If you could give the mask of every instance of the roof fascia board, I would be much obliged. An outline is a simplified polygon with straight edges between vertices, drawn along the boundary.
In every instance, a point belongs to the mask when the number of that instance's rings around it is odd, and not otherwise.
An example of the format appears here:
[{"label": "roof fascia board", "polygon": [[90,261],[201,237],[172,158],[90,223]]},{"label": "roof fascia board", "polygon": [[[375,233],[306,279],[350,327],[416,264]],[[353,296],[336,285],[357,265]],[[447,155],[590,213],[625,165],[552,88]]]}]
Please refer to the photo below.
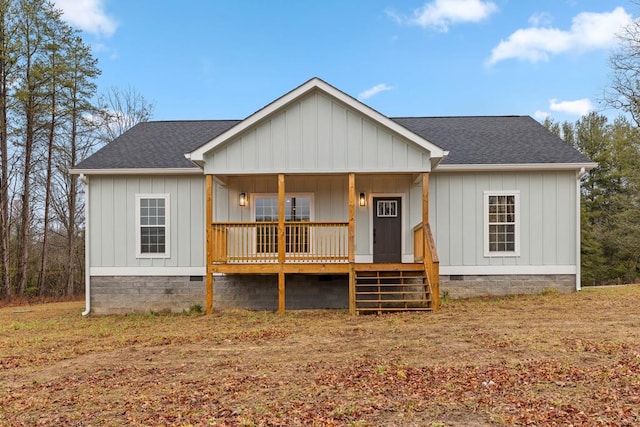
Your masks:
[{"label": "roof fascia board", "polygon": [[523,163],[521,164],[458,164],[438,165],[434,172],[471,172],[494,171],[531,171],[554,170],[579,170],[583,168],[589,170],[597,167],[597,163]]},{"label": "roof fascia board", "polygon": [[68,171],[73,175],[78,175],[82,174],[87,175],[203,175],[203,170],[199,168],[120,168],[98,169],[81,169],[73,168]]},{"label": "roof fascia board", "polygon": [[198,164],[204,161],[204,155],[226,141],[234,137],[295,100],[309,93],[314,89],[318,89],[337,99],[352,108],[416,144],[429,151],[432,158],[441,158],[445,156],[444,150],[402,126],[368,106],[318,78],[313,78],[267,105],[242,121],[190,153],[185,154],[186,158]]},{"label": "roof fascia board", "polygon": [[[311,171],[299,169],[300,170],[289,170],[284,173],[288,176],[290,175],[307,176],[324,176],[347,175],[352,172],[358,175],[364,174],[369,175],[412,175],[418,173],[430,172],[430,170],[418,170],[414,169],[400,170],[363,169],[355,171],[347,170],[315,170]],[[277,175],[279,171],[253,170],[227,170],[219,174],[224,177],[233,176],[270,176]]]}]

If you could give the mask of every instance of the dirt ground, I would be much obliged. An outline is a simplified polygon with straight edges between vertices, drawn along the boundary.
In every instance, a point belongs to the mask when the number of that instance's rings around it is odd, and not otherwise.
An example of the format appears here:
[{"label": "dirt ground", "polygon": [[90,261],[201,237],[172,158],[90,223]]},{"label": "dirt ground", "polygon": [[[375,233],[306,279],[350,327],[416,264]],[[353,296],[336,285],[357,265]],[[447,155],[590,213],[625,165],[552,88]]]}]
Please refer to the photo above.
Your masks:
[{"label": "dirt ground", "polygon": [[267,312],[231,311],[208,316],[139,314],[123,316],[81,317],[83,303],[72,302],[0,308],[0,425],[146,426],[150,425],[273,426],[317,425],[356,426],[556,425],[640,425],[640,285],[587,289],[579,293],[448,301],[436,313],[351,316],[343,311],[293,311],[281,316]]}]

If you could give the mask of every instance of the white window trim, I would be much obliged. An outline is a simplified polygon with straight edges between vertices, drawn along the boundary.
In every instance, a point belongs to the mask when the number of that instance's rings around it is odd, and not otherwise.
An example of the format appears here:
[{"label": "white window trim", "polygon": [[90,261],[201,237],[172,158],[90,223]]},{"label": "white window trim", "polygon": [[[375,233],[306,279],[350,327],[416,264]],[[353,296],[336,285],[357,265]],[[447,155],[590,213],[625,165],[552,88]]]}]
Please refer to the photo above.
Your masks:
[{"label": "white window trim", "polygon": [[[520,225],[521,221],[520,202],[520,190],[501,190],[499,191],[484,191],[484,201],[483,205],[484,215],[484,257],[520,257]],[[515,210],[515,251],[490,252],[489,248],[489,196],[504,196],[502,195],[514,196]]]},{"label": "white window trim", "polygon": [[[285,192],[285,199],[288,197],[308,197],[310,201],[310,222],[315,222],[314,197],[314,193],[304,193],[300,192],[292,193]],[[256,221],[256,205],[255,200],[258,198],[277,198],[279,197],[278,193],[252,193],[250,196],[253,201],[251,211],[251,221],[255,223]],[[309,250],[308,254],[315,254],[314,248],[315,238],[313,231],[311,227],[309,235]],[[252,244],[253,250],[253,255],[257,255],[257,239],[256,234],[254,231]],[[277,252],[269,253],[270,254],[277,254]]]},{"label": "white window trim", "polygon": [[[170,258],[171,249],[170,248],[170,195],[167,193],[156,194],[152,193],[135,194],[135,223],[136,245],[136,258],[140,259],[159,258]],[[141,240],[140,207],[140,199],[165,199],[165,253],[141,253]]]}]

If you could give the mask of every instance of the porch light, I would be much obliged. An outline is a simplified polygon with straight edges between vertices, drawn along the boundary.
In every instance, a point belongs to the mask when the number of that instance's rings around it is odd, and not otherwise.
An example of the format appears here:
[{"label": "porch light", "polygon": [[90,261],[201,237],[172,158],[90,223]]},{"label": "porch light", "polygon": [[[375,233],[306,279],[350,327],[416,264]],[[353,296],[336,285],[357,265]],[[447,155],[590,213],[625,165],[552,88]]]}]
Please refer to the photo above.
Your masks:
[{"label": "porch light", "polygon": [[247,205],[247,197],[245,192],[241,192],[240,194],[239,192],[239,206],[243,207]]},{"label": "porch light", "polygon": [[359,206],[363,207],[366,206],[366,195],[364,192],[360,192],[359,197]]}]

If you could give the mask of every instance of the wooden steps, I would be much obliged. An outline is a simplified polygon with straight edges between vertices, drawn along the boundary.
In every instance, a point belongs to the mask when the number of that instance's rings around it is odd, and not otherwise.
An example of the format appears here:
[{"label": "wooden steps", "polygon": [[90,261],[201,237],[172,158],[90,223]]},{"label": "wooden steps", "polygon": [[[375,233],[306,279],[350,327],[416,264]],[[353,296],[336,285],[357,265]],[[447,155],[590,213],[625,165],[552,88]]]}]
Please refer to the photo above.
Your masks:
[{"label": "wooden steps", "polygon": [[433,311],[433,305],[424,266],[420,264],[376,264],[374,269],[371,265],[355,267],[355,304],[357,313],[377,313],[399,311]]}]

